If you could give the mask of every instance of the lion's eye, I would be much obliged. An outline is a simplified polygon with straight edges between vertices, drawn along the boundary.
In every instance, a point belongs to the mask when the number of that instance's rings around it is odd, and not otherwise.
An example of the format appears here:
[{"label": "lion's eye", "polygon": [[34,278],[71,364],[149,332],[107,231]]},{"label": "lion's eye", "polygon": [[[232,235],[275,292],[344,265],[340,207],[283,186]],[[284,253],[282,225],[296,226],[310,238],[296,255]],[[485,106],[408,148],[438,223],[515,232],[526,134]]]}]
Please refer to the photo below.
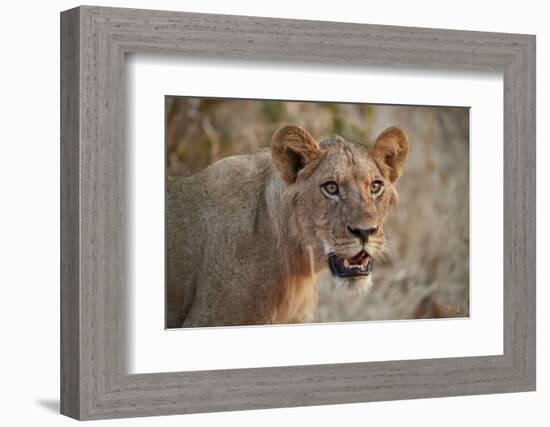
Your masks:
[{"label": "lion's eye", "polygon": [[370,186],[370,189],[371,193],[374,197],[378,197],[383,191],[384,187],[382,181],[376,180],[378,181],[373,181]]},{"label": "lion's eye", "polygon": [[337,183],[332,181],[330,181],[322,185],[322,188],[330,195],[336,195],[339,191],[339,189]]}]

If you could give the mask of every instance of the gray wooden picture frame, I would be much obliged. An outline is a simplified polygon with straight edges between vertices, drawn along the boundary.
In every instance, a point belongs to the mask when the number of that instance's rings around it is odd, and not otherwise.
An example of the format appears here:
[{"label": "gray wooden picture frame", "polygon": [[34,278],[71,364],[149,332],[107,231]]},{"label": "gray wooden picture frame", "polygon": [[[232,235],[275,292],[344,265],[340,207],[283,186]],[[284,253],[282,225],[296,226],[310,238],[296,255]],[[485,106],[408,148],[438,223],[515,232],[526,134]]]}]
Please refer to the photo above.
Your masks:
[{"label": "gray wooden picture frame", "polygon": [[[79,419],[95,419],[344,403],[535,390],[535,37],[531,35],[492,33],[173,12],[91,7],[84,6],[61,13],[61,413]],[[126,374],[125,284],[127,276],[126,175],[124,62],[126,53],[176,54],[185,56],[269,60],[354,66],[375,65],[456,70],[486,70],[504,73],[504,260],[503,355],[398,361],[145,374]]]}]

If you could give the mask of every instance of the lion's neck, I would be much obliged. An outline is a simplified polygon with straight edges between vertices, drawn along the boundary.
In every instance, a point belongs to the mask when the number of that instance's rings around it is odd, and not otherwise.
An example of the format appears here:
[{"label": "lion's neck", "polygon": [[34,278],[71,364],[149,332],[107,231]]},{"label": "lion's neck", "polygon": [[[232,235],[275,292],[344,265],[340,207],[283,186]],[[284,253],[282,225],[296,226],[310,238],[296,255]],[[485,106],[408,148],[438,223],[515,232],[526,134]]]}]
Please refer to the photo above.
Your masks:
[{"label": "lion's neck", "polygon": [[317,271],[313,247],[304,244],[302,233],[295,218],[291,203],[287,197],[283,194],[284,188],[283,184],[278,176],[273,176],[266,190],[268,209],[271,214],[271,225],[277,242],[274,257],[278,266],[278,280],[271,319],[273,323],[283,323],[302,322],[311,319],[317,305]]},{"label": "lion's neck", "polygon": [[293,207],[291,198],[284,194],[284,186],[278,174],[274,173],[267,185],[266,192],[268,211],[271,215],[270,222],[277,244],[278,258],[283,259],[293,275],[303,276],[312,273],[317,273],[318,268],[315,259],[315,250],[311,245],[307,244],[306,235],[307,231],[300,229],[299,223],[295,217],[296,213]]}]

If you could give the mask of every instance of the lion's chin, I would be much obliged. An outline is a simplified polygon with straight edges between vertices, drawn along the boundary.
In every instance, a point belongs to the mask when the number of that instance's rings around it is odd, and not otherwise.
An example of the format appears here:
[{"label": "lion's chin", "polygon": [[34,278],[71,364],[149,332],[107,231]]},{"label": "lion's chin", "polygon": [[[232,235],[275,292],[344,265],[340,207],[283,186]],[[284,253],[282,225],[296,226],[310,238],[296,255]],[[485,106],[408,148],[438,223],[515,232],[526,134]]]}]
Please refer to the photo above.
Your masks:
[{"label": "lion's chin", "polygon": [[341,289],[349,292],[364,293],[369,292],[372,287],[373,282],[372,281],[371,275],[364,276],[350,277],[344,278],[332,275],[334,285],[336,289]]}]

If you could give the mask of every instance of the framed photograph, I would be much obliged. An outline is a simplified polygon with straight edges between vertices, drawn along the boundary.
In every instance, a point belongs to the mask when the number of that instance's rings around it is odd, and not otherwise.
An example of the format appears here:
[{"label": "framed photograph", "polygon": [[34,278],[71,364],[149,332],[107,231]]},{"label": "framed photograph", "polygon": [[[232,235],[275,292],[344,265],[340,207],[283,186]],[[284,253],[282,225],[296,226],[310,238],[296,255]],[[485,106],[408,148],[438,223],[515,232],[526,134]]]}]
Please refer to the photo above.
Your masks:
[{"label": "framed photograph", "polygon": [[[381,105],[325,102],[176,97],[167,95],[165,211],[166,328],[233,326],[456,317],[469,317],[469,107]],[[317,141],[314,135],[332,135]],[[385,126],[397,122],[403,127]]]},{"label": "framed photograph", "polygon": [[61,413],[81,420],[373,401],[535,390],[535,36],[82,6],[61,13]]}]

